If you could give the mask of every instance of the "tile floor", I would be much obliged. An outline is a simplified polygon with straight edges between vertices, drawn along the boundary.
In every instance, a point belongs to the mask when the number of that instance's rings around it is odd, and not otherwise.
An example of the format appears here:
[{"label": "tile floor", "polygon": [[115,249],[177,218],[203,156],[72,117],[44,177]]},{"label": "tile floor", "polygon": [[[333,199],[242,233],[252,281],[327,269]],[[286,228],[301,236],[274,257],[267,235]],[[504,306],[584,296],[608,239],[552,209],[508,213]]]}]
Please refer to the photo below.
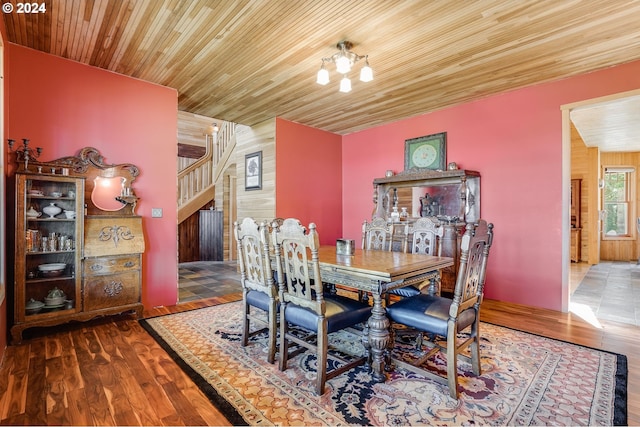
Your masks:
[{"label": "tile floor", "polygon": [[585,274],[571,295],[569,304],[581,304],[589,307],[597,319],[615,321],[640,326],[640,266],[635,262],[603,262],[589,267],[586,263],[571,264],[572,281],[581,274]]},{"label": "tile floor", "polygon": [[[573,304],[581,304],[588,307],[598,319],[616,321],[640,326],[640,266],[633,262],[602,262],[598,265],[590,266],[585,263],[572,263],[570,281],[571,297],[569,301]],[[239,276],[236,262],[224,262],[198,261],[179,264],[179,302],[184,302],[241,292],[241,287],[238,280]]]},{"label": "tile floor", "polygon": [[179,263],[179,303],[242,292],[242,290],[239,280],[239,274],[236,262],[212,261],[195,261],[197,262]]}]

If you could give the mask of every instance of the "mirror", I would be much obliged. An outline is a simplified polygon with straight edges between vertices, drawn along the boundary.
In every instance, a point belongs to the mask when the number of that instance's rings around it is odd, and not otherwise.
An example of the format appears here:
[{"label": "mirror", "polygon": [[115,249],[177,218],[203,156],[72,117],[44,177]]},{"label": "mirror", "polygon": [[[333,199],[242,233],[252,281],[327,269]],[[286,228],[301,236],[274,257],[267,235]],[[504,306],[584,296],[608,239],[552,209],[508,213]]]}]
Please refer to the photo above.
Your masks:
[{"label": "mirror", "polygon": [[480,175],[477,171],[463,170],[430,171],[410,171],[387,177],[374,179],[374,200],[375,206],[371,217],[389,218],[392,207],[396,203],[399,208],[406,208],[410,218],[417,218],[423,216],[436,216],[442,220],[459,219],[466,221],[474,221],[479,218],[480,208]]},{"label": "mirror", "polygon": [[123,177],[118,176],[114,177],[107,177],[97,176],[94,180],[93,190],[91,193],[91,200],[97,208],[106,211],[117,211],[122,209],[126,204],[117,199],[123,194],[123,189],[125,185],[126,179]]},{"label": "mirror", "polygon": [[119,215],[127,216],[135,214],[138,198],[134,191],[133,184],[140,172],[137,166],[129,163],[115,164],[107,164],[98,150],[92,147],[85,147],[79,151],[77,155],[65,157],[47,162],[30,162],[28,166],[28,172],[35,173],[43,167],[51,168],[52,172],[67,169],[67,174],[86,178],[84,189],[85,215],[111,215],[117,210]]}]

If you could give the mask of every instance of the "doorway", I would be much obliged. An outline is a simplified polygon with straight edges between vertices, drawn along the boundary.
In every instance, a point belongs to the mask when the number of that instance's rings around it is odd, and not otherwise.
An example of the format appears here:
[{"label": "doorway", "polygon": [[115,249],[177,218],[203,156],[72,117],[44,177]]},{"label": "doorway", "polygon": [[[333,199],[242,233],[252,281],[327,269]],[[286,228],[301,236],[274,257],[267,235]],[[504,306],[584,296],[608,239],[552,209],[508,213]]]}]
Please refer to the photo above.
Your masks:
[{"label": "doorway", "polygon": [[[236,198],[236,164],[229,164],[213,189],[215,196],[213,200],[179,225],[179,237],[178,248],[187,248],[179,252],[178,275],[178,304],[227,295],[234,293],[241,292],[237,271],[235,241],[233,237],[233,224],[237,219]],[[189,260],[180,257],[186,252],[191,252]]]},{"label": "doorway", "polygon": [[[633,241],[633,255],[628,249],[623,257],[628,259],[613,261],[601,261],[601,215],[600,210],[602,157],[610,157],[608,153],[640,152],[640,140],[635,136],[640,134],[640,126],[636,119],[640,109],[640,89],[562,106],[563,174],[563,216],[570,219],[571,178],[582,178],[583,206],[587,206],[582,216],[583,239],[582,244],[583,252],[578,264],[570,262],[571,225],[568,219],[563,225],[563,311],[575,311],[570,307],[579,304],[590,307],[595,316],[602,315],[603,319],[612,320],[617,314],[624,315],[617,320],[626,323],[634,323],[640,310],[640,299],[636,299],[635,306],[628,307],[629,300],[633,301],[637,293],[628,278],[640,275],[640,267],[636,262],[638,254],[636,237]],[[581,138],[585,149],[580,153],[576,154],[575,133]],[[598,304],[618,299],[616,309],[602,307]],[[626,296],[615,296],[619,289],[626,289]],[[632,139],[628,141],[620,135],[633,135]],[[576,284],[576,272],[580,279]]]}]

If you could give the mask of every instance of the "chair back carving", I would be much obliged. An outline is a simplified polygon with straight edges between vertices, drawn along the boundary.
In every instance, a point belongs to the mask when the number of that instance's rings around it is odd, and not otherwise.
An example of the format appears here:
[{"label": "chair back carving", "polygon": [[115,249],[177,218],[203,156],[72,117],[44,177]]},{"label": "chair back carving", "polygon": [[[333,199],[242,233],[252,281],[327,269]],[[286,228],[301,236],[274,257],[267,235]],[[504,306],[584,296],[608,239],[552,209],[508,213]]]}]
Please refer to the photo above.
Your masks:
[{"label": "chair back carving", "polygon": [[431,218],[425,217],[417,219],[413,225],[406,228],[408,247],[405,251],[406,252],[432,255],[441,256],[441,240],[443,233],[442,227],[434,222]]},{"label": "chair back carving", "polygon": [[241,224],[234,222],[234,234],[237,242],[238,262],[241,278],[241,283],[243,288],[256,290],[265,293],[270,296],[277,296],[277,290],[273,280],[271,265],[271,259],[269,251],[268,226],[265,221],[259,224],[252,218],[244,218]]},{"label": "chair back carving", "polygon": [[310,222],[308,231],[297,219],[289,218],[284,220],[281,226],[274,225],[272,233],[272,240],[275,245],[275,254],[279,287],[280,302],[291,303],[314,310],[318,314],[325,314],[325,305],[323,297],[323,286],[321,280],[318,253],[319,239],[315,224]]},{"label": "chair back carving", "polygon": [[270,251],[272,254],[275,247],[275,245],[272,240],[272,234],[274,227],[280,227],[283,223],[284,219],[279,217],[276,217],[268,223],[267,237],[269,245]]},{"label": "chair back carving", "polygon": [[373,250],[380,250],[391,251],[391,238],[393,231],[391,226],[386,219],[380,217],[376,217],[370,222],[364,220],[362,228],[362,249]]},{"label": "chair back carving", "polygon": [[458,274],[454,294],[453,302],[450,308],[450,317],[455,318],[461,312],[475,305],[477,310],[482,301],[486,274],[486,267],[490,249],[493,239],[493,224],[488,224],[483,220],[479,220],[476,224],[468,223],[464,235],[462,236],[460,261]]}]

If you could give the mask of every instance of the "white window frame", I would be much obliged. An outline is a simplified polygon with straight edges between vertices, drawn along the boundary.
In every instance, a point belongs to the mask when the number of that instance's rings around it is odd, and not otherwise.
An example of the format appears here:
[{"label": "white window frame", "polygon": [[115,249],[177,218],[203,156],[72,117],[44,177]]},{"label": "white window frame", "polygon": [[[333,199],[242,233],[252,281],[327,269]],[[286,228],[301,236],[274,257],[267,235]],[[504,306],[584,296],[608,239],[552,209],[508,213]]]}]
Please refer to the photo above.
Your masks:
[{"label": "white window frame", "polygon": [[636,225],[636,181],[637,179],[635,166],[615,165],[603,166],[603,183],[607,182],[605,178],[607,172],[624,173],[628,173],[627,182],[627,192],[626,199],[628,204],[627,219],[628,234],[614,235],[607,235],[604,226],[606,220],[605,197],[605,189],[603,184],[602,189],[602,211],[603,215],[602,220],[602,240],[632,240],[636,239],[637,230]]}]

